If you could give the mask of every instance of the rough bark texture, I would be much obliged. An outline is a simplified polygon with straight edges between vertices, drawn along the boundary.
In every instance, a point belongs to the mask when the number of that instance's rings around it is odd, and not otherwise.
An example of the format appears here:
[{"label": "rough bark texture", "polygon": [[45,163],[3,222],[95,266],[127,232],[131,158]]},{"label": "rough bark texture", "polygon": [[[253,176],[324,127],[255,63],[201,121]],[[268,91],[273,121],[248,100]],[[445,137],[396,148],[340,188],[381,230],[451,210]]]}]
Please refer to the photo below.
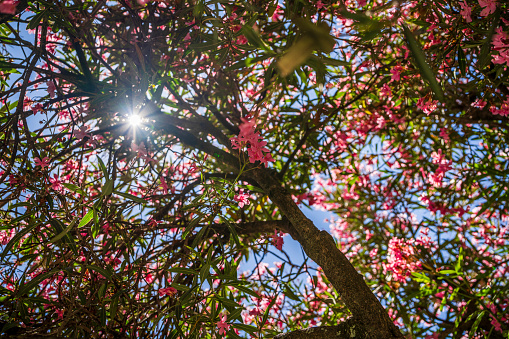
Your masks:
[{"label": "rough bark texture", "polygon": [[274,337],[274,339],[341,339],[364,338],[366,337],[366,333],[364,329],[351,318],[335,326],[322,326],[293,331],[288,333],[280,334]]},{"label": "rough bark texture", "polygon": [[272,201],[276,204],[283,215],[287,217],[298,235],[299,241],[307,255],[322,268],[326,276],[341,296],[342,300],[352,313],[355,323],[365,330],[365,338],[381,339],[386,338],[404,338],[398,330],[379,301],[366,284],[363,278],[355,269],[346,257],[337,247],[332,237],[328,232],[319,230],[303,213],[289,194],[269,171],[265,169],[255,169],[250,171],[250,175],[264,190]]}]

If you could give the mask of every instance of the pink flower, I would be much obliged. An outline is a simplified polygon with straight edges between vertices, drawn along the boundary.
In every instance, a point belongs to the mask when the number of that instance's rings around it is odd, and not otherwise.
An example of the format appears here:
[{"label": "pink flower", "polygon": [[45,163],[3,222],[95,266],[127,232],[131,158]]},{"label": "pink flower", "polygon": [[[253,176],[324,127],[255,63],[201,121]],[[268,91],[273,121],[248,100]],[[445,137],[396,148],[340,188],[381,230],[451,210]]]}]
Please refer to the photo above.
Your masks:
[{"label": "pink flower", "polygon": [[270,154],[269,148],[266,148],[267,142],[261,140],[261,135],[257,132],[255,132],[256,124],[254,120],[243,119],[239,127],[240,131],[239,135],[230,139],[232,143],[232,148],[237,149],[241,149],[245,147],[249,147],[248,149],[249,161],[252,163],[259,161],[265,165],[269,162],[273,162],[274,160]]},{"label": "pink flower", "polygon": [[495,12],[497,4],[498,3],[494,0],[479,0],[479,3],[482,8],[483,6],[483,9],[480,14],[480,15],[484,17],[489,15]]},{"label": "pink flower", "polygon": [[434,111],[435,111],[437,107],[438,101],[434,100],[432,100],[430,101],[424,98],[420,98],[417,103],[417,107],[427,114],[428,115]]},{"label": "pink flower", "polygon": [[486,102],[481,99],[477,99],[470,105],[473,107],[479,108],[482,109],[485,107],[486,103]]},{"label": "pink flower", "polygon": [[131,145],[131,147],[132,151],[138,153],[138,152],[142,154],[142,155],[146,155],[146,151],[144,143],[142,142],[139,146],[134,143],[134,140]]},{"label": "pink flower", "polygon": [[168,186],[167,184],[164,176],[161,176],[160,180],[161,182],[161,186],[160,184],[161,188],[162,186],[163,194],[168,194]]},{"label": "pink flower", "polygon": [[175,288],[171,287],[166,287],[168,288],[162,288],[158,290],[159,297],[160,296],[168,296],[172,297],[176,295],[177,291]]},{"label": "pink flower", "polygon": [[50,161],[51,160],[47,157],[44,157],[42,160],[37,157],[34,159],[36,166],[40,166],[43,170],[45,167],[49,167]]},{"label": "pink flower", "polygon": [[496,33],[493,37],[492,43],[494,47],[494,50],[498,51],[498,54],[493,54],[492,59],[493,63],[498,64],[505,64],[509,66],[509,34],[502,29],[502,26],[496,29]]},{"label": "pink flower", "polygon": [[221,319],[222,320],[218,322],[216,326],[217,326],[219,330],[219,334],[221,335],[225,334],[228,329],[229,331],[230,325],[225,322],[226,318],[226,316],[222,316]]},{"label": "pink flower", "polygon": [[450,139],[449,134],[448,134],[446,129],[442,128],[441,127],[439,136],[446,142],[448,142]]},{"label": "pink flower", "polygon": [[380,94],[384,97],[392,97],[392,92],[389,86],[388,86],[386,82],[382,87],[380,91]]},{"label": "pink flower", "polygon": [[502,104],[500,107],[501,108],[494,107],[496,106],[490,107],[490,112],[495,115],[508,116],[509,116],[509,98],[507,98]]},{"label": "pink flower", "polygon": [[238,206],[241,208],[242,208],[246,205],[250,205],[249,196],[250,195],[244,194],[242,192],[237,195],[234,196],[234,200],[238,202]]},{"label": "pink flower", "polygon": [[54,98],[55,96],[56,86],[54,82],[55,81],[49,81],[45,84],[47,84],[47,90],[51,98]]},{"label": "pink flower", "polygon": [[61,185],[62,181],[61,182],[57,175],[58,174],[53,174],[53,178],[49,178],[50,183],[52,184],[51,187],[52,189],[56,191],[60,191],[63,190],[63,186]]},{"label": "pink flower", "polygon": [[501,327],[501,325],[493,315],[491,315],[492,321],[491,319],[491,324],[493,325],[495,330],[502,333],[503,331]]},{"label": "pink flower", "polygon": [[402,67],[398,65],[391,69],[390,72],[392,74],[391,81],[399,81],[400,79],[401,72],[403,69]]},{"label": "pink flower", "polygon": [[461,8],[460,13],[466,21],[468,23],[472,22],[471,13],[471,9],[464,0],[463,3],[460,3]]},{"label": "pink flower", "polygon": [[38,112],[43,110],[43,105],[40,103],[36,103],[33,107],[32,105],[32,110],[34,115]]},{"label": "pink flower", "polygon": [[243,45],[248,43],[248,42],[247,38],[243,35],[239,35],[237,38],[236,44],[239,45]]},{"label": "pink flower", "polygon": [[1,231],[0,232],[0,245],[5,245],[14,237],[15,233],[14,227],[8,231],[7,230]]},{"label": "pink flower", "polygon": [[408,241],[394,237],[389,242],[389,246],[387,254],[387,264],[384,264],[384,271],[391,272],[394,280],[402,282],[405,282],[406,278],[411,275],[411,273],[416,271],[421,268],[421,263],[415,259],[415,250],[413,244],[413,239]]},{"label": "pink flower", "polygon": [[92,138],[90,134],[88,133],[87,132],[87,128],[84,124],[83,126],[81,126],[79,130],[74,131],[74,135],[77,139],[81,140],[87,137],[90,139]]},{"label": "pink flower", "polygon": [[17,1],[8,0],[4,0],[4,1],[0,3],[0,13],[14,15],[16,14],[16,7],[18,3]]},{"label": "pink flower", "polygon": [[282,247],[284,242],[283,236],[282,238],[283,233],[276,230],[273,236],[272,243],[278,250],[282,251]]}]

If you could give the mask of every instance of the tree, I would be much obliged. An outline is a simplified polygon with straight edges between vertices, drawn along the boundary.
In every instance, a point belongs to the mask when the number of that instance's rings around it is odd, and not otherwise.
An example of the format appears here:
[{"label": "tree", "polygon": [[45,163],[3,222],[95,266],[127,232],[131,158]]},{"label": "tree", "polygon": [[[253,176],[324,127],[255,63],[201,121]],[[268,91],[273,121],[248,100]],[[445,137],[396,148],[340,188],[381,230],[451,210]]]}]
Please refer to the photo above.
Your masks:
[{"label": "tree", "polygon": [[[509,28],[507,4],[491,0],[469,1],[271,1],[19,1],[2,0],[0,24],[2,84],[0,118],[1,164],[1,310],[2,332],[14,336],[185,338],[234,337],[319,338],[416,338],[477,337],[506,338],[509,332],[508,302],[508,122]],[[319,229],[301,211],[310,206],[335,212],[329,232]],[[285,233],[300,243],[309,260],[298,262],[285,250]],[[257,265],[251,272],[239,273],[240,263],[251,258]],[[281,258],[274,268],[263,262],[269,252]]]}]

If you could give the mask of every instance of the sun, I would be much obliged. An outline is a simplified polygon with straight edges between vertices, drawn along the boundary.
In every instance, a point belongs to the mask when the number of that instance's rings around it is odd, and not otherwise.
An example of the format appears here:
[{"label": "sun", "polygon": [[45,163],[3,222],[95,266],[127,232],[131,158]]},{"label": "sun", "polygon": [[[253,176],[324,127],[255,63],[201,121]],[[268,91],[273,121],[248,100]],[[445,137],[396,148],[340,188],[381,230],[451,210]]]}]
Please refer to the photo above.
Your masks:
[{"label": "sun", "polygon": [[135,114],[133,114],[129,116],[128,120],[130,125],[134,127],[139,126],[142,124],[142,119],[139,115]]}]

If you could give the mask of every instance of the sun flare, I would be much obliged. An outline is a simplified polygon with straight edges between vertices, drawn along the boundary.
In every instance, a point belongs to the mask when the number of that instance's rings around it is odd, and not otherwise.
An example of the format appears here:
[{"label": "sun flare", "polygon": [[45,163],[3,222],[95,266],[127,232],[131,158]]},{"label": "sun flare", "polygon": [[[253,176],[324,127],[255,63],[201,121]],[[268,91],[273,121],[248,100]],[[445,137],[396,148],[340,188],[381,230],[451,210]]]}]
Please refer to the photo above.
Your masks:
[{"label": "sun flare", "polygon": [[129,116],[128,120],[130,125],[135,126],[140,126],[142,123],[142,119],[139,115],[135,114],[133,114]]}]

